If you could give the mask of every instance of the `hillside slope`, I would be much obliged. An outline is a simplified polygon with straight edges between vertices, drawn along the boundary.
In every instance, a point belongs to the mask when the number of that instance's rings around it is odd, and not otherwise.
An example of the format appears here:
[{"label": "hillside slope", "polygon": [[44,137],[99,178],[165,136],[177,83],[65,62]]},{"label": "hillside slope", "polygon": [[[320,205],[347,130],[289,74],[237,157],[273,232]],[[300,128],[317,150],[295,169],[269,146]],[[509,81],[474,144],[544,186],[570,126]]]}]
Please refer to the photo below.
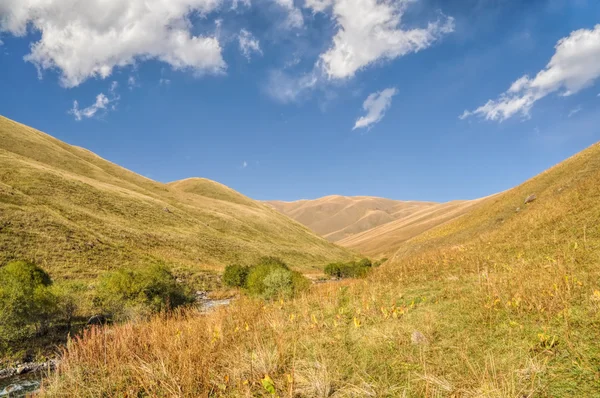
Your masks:
[{"label": "hillside slope", "polygon": [[[104,333],[92,333],[69,347],[61,365],[62,371],[54,376],[46,392],[47,396],[82,395],[88,390],[100,395],[167,395],[176,390],[180,396],[204,396],[219,390],[223,396],[267,396],[265,385],[282,396],[327,396],[350,397],[366,396],[565,397],[598,397],[600,389],[600,226],[600,143],[586,150],[517,187],[482,201],[464,215],[403,242],[392,258],[366,280],[316,286],[312,293],[300,299],[262,304],[246,299],[207,317],[156,318],[148,324],[130,325],[115,328],[108,343]],[[534,193],[537,199],[526,204],[524,200]]]},{"label": "hillside slope", "polygon": [[331,241],[336,242],[386,223],[409,216],[422,210],[437,206],[433,202],[400,201],[375,197],[362,196],[352,197],[334,195],[312,200],[302,200],[293,202],[273,201],[266,202],[277,210],[308,227],[313,231]]},{"label": "hillside slope", "polygon": [[0,116],[0,264],[12,259],[27,259],[43,266],[55,277],[93,277],[103,270],[123,266],[142,266],[151,262],[162,262],[186,270],[217,269],[230,262],[249,262],[266,255],[279,256],[296,268],[315,269],[330,261],[353,258],[351,253],[316,236],[306,228],[263,204],[254,201],[218,183],[203,179],[192,179],[166,184],[155,182],[111,163],[84,149],[68,145],[43,133]]},{"label": "hillside slope", "polygon": [[367,256],[378,257],[388,257],[394,253],[404,242],[428,230],[460,216],[468,212],[482,200],[463,201],[454,201],[425,207],[408,215],[338,241],[339,245],[350,248]]}]

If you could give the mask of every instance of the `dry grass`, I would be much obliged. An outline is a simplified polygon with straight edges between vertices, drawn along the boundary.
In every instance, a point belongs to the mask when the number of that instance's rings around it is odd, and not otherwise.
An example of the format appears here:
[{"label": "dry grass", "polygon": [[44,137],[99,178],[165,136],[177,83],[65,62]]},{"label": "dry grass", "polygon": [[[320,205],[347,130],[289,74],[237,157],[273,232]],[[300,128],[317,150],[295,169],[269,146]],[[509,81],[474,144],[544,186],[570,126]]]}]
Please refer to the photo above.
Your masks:
[{"label": "dry grass", "polygon": [[[406,242],[391,260],[367,280],[317,286],[304,296],[291,301],[266,303],[242,298],[230,307],[204,317],[191,313],[91,332],[68,346],[59,372],[51,377],[44,394],[48,396],[222,396],[271,396],[262,384],[271,379],[280,397],[600,397],[600,228],[600,145],[595,146],[515,189],[496,196],[473,209],[470,213]],[[523,199],[534,192],[539,199],[524,207]]]},{"label": "dry grass", "polygon": [[233,262],[249,263],[264,255],[279,256],[298,269],[317,271],[327,262],[354,258],[353,254],[326,241],[267,206],[252,200],[220,184],[204,179],[191,179],[169,184],[158,183],[119,167],[83,149],[67,145],[45,134],[7,119],[0,117],[0,264],[13,259],[24,259],[33,261],[47,269],[55,279],[92,279],[104,270],[125,266],[135,267],[160,262],[173,266],[177,274],[204,278],[203,274],[213,274],[227,264]]}]

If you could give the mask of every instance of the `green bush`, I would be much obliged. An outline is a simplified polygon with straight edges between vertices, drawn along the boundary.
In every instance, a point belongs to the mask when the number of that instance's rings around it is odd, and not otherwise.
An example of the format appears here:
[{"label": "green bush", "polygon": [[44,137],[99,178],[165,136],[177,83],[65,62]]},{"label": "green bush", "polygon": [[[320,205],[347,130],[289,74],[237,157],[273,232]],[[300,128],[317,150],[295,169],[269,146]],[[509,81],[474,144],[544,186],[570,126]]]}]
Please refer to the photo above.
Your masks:
[{"label": "green bush", "polygon": [[89,308],[86,308],[89,301],[88,293],[89,294],[87,286],[83,283],[63,281],[52,285],[52,292],[56,298],[57,309],[56,314],[56,318],[64,323],[69,331],[71,330],[72,323],[76,315],[82,312],[85,314],[89,314]]},{"label": "green bush", "polygon": [[327,265],[324,270],[325,274],[326,274],[332,277],[341,278],[361,278],[366,276],[373,266],[371,261],[368,259],[363,259],[357,262],[339,263],[332,263]]},{"label": "green bush", "polygon": [[97,289],[96,304],[105,312],[111,315],[118,320],[122,320],[147,316],[153,313],[170,310],[191,302],[192,298],[177,281],[168,268],[160,265],[153,265],[145,269],[141,270],[123,269],[108,273],[103,276]]},{"label": "green bush", "polygon": [[[231,266],[227,267],[223,276],[224,282],[230,286],[242,286],[249,294],[269,299],[277,297],[290,297],[301,291],[306,289],[310,286],[310,282],[300,273],[292,270],[280,259],[272,257],[264,257],[259,260],[258,263],[249,267],[235,266]],[[243,279],[244,283],[237,285]]]},{"label": "green bush", "polygon": [[50,289],[52,281],[49,275],[42,269],[31,263],[20,261],[14,261],[0,268],[0,340],[11,341],[28,337],[34,330],[37,335],[44,335],[48,330],[50,322],[56,311],[56,298]]},{"label": "green bush", "polygon": [[233,287],[245,287],[250,268],[246,266],[236,265],[230,265],[225,268],[223,276],[223,282],[226,286]]}]

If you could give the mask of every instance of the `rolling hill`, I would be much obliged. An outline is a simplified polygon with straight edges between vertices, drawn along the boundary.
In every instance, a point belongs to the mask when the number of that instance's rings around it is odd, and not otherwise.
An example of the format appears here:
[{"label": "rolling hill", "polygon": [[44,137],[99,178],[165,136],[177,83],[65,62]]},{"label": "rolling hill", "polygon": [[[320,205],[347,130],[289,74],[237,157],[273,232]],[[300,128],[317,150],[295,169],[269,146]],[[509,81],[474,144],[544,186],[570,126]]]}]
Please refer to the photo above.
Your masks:
[{"label": "rolling hill", "polygon": [[331,241],[367,256],[383,258],[392,255],[402,243],[436,226],[449,221],[466,213],[482,200],[456,201],[445,203],[410,201],[401,201],[367,196],[351,197],[333,195],[313,200],[303,200],[291,202],[275,201],[265,202],[275,209],[305,225],[318,234]]},{"label": "rolling hill", "polygon": [[425,207],[415,212],[355,235],[350,236],[344,239],[337,241],[339,245],[350,248],[364,255],[376,257],[388,257],[398,250],[402,243],[428,230],[451,220],[468,212],[483,199],[467,201],[454,201]]},{"label": "rolling hill", "polygon": [[437,206],[434,202],[400,201],[375,197],[362,196],[352,197],[333,195],[313,200],[301,200],[292,202],[274,201],[265,202],[277,210],[303,224],[318,234],[331,241],[336,242],[381,225],[410,216],[414,213]]},{"label": "rolling hill", "polygon": [[482,397],[597,397],[599,389],[600,349],[598,345],[600,318],[600,143],[591,147],[517,187],[481,201],[462,215],[403,242],[387,263],[374,270],[367,279],[315,286],[312,292],[297,299],[264,303],[243,299],[208,316],[158,317],[148,323],[120,326],[112,329],[109,341],[103,332],[91,332],[67,348],[58,374],[53,375],[45,392],[46,396],[85,395],[88,390],[98,395],[160,395],[201,396],[218,392],[224,396],[266,396],[271,395],[309,397],[407,396]]},{"label": "rolling hill", "polygon": [[84,149],[66,144],[46,134],[0,116],[0,264],[13,259],[24,259],[33,261],[47,269],[56,278],[91,278],[104,270],[124,266],[142,266],[149,263],[162,262],[182,270],[192,271],[212,269],[217,270],[226,264],[234,262],[246,263],[266,255],[279,256],[297,269],[315,270],[331,261],[354,258],[353,254],[315,235],[303,226],[265,205],[248,198],[221,184],[205,179],[190,179],[164,184],[150,180],[107,161]]}]

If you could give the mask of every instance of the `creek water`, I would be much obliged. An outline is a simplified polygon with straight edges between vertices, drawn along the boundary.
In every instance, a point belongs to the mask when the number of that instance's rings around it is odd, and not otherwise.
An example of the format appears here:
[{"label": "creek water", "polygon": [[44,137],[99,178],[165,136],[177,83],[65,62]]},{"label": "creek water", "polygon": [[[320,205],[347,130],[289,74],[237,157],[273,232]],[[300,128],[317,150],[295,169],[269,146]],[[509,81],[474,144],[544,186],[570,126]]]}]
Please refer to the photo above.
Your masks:
[{"label": "creek water", "polygon": [[11,398],[24,397],[39,390],[43,376],[43,373],[31,373],[25,375],[12,377],[4,379],[0,379],[0,397],[5,398]]}]

